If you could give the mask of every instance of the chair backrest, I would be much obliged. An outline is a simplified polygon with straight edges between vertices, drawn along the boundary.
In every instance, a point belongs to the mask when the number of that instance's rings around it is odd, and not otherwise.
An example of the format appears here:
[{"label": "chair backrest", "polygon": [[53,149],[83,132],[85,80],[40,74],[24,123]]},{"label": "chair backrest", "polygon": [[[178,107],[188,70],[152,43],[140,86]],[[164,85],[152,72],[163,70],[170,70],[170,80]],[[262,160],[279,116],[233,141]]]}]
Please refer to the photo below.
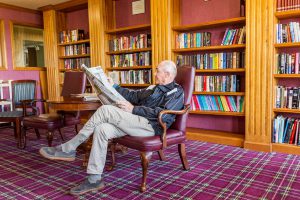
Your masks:
[{"label": "chair backrest", "polygon": [[[175,80],[175,82],[182,86],[184,93],[184,104],[190,104],[194,87],[195,69],[194,67],[188,66],[177,67],[177,76]],[[179,130],[185,133],[186,129],[186,124],[188,116],[188,113],[183,115],[179,115],[176,117],[176,121],[172,124],[171,129],[174,129]]]},{"label": "chair backrest", "polygon": [[71,71],[69,72],[65,72],[63,88],[62,91],[61,96],[66,97],[68,97],[72,94],[79,94],[84,93],[86,85],[86,77],[84,72],[75,72]]},{"label": "chair backrest", "polygon": [[37,84],[35,80],[15,80],[11,82],[12,88],[12,94],[13,108],[22,108],[21,100],[27,100],[36,99],[37,92],[36,91],[36,84]]}]

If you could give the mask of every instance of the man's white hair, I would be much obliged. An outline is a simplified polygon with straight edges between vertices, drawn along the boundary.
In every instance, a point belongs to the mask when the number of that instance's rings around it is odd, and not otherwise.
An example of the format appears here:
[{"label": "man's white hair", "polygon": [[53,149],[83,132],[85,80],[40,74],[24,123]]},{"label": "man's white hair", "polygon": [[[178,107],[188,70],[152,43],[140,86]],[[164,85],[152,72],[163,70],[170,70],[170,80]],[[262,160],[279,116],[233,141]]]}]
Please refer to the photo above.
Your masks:
[{"label": "man's white hair", "polygon": [[162,61],[160,64],[162,67],[163,71],[168,72],[172,75],[175,77],[173,78],[175,78],[177,74],[177,70],[176,65],[173,61],[169,60],[164,60],[166,61]]}]

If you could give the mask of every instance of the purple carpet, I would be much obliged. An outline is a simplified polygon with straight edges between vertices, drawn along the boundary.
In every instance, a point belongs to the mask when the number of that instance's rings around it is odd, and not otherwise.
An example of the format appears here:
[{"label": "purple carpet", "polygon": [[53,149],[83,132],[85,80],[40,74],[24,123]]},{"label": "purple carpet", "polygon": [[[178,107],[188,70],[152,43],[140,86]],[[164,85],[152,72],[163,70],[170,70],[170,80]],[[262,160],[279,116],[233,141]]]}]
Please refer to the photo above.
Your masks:
[{"label": "purple carpet", "polygon": [[[167,161],[158,161],[158,155],[154,155],[151,161],[148,174],[148,189],[144,194],[138,191],[141,180],[141,168],[138,152],[131,150],[126,154],[117,153],[117,166],[115,170],[110,172],[105,172],[104,178],[107,186],[101,191],[84,195],[77,199],[108,199],[112,200],[127,199],[133,200],[138,199],[160,200],[165,199],[242,199],[300,199],[300,156],[271,153],[265,153],[249,151],[238,148],[194,141],[187,141],[187,153],[191,171],[183,171],[176,146],[170,147],[165,151]],[[69,189],[85,179],[85,171],[81,166],[83,155],[79,151],[77,155],[78,159],[74,162],[60,162],[47,160],[38,155],[38,148],[47,145],[44,133],[41,140],[37,140],[34,134],[29,134],[29,141],[25,150],[17,149],[15,140],[11,129],[0,129],[0,199],[76,199],[68,194]],[[71,139],[73,129],[64,129],[67,138]],[[55,137],[54,145],[60,143],[60,137]]]}]

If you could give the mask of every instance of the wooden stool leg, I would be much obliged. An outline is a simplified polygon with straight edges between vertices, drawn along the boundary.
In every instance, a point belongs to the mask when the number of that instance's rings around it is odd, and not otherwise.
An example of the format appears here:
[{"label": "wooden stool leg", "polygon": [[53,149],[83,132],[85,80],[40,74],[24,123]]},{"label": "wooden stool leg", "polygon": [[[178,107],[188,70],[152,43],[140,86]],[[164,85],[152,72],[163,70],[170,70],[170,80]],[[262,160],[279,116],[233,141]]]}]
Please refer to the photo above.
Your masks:
[{"label": "wooden stool leg", "polygon": [[75,128],[75,130],[78,135],[78,125],[76,123]]},{"label": "wooden stool leg", "polygon": [[38,129],[34,129],[38,140],[39,138],[40,140],[40,134]]},{"label": "wooden stool leg", "polygon": [[[27,138],[26,131],[27,129],[24,125],[21,131],[21,141],[20,148],[25,149],[26,145],[26,143]],[[23,143],[22,141],[23,139]]]},{"label": "wooden stool leg", "polygon": [[52,145],[53,136],[53,132],[52,131],[48,131],[47,138],[48,142],[48,146],[51,147]]},{"label": "wooden stool leg", "polygon": [[64,141],[64,138],[60,128],[58,130],[61,137],[62,141]]}]

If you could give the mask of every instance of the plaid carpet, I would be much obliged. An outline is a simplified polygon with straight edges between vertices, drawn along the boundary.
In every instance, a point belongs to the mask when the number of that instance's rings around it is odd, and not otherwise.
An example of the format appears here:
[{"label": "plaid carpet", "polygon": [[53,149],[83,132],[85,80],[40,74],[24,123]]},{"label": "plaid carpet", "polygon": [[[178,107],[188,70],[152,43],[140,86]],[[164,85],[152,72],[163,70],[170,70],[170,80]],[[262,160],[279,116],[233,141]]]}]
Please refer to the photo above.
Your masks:
[{"label": "plaid carpet", "polygon": [[[90,193],[80,197],[78,199],[128,199],[132,200],[139,199],[159,200],[166,199],[248,199],[300,199],[300,157],[292,155],[254,152],[232,147],[193,141],[187,141],[187,152],[189,163],[191,167],[191,171],[183,171],[177,151],[176,146],[167,149],[165,152],[167,159],[166,163],[158,160],[158,155],[154,155],[151,161],[148,174],[148,189],[144,194],[138,191],[141,179],[141,167],[137,151],[130,150],[127,154],[117,153],[117,166],[114,171],[106,172],[104,178],[107,185],[105,189],[96,193]],[[38,153],[39,148],[47,145],[44,133],[41,140],[36,140],[34,134],[29,134],[28,147],[24,150],[17,149],[13,134],[11,129],[1,129],[0,134],[0,199],[76,199],[68,194],[68,190],[82,181],[85,177],[85,170],[81,168],[82,152],[77,154],[78,159],[74,162],[60,162],[43,159]],[[70,140],[72,136],[72,129],[64,130]],[[54,141],[57,145],[60,141],[58,136]]]}]

